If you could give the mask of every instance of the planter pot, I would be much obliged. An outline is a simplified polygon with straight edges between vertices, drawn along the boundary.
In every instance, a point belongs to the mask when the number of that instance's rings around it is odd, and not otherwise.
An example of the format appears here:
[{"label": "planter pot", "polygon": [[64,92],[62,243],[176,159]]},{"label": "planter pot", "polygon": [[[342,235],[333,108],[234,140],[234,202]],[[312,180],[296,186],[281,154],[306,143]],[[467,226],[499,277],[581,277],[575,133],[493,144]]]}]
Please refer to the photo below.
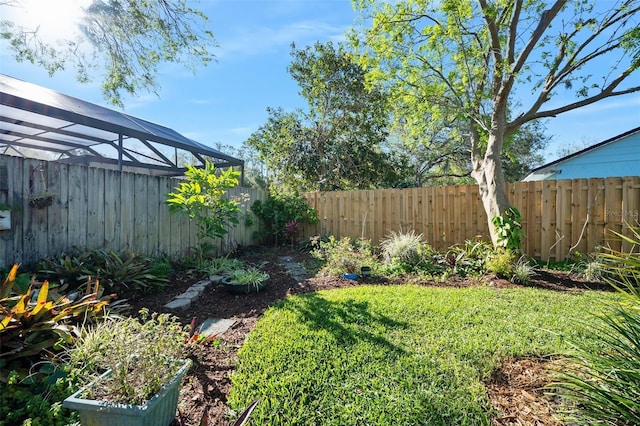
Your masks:
[{"label": "planter pot", "polygon": [[367,278],[371,276],[371,267],[367,266],[362,266],[361,269],[361,275],[363,278]]},{"label": "planter pot", "polygon": [[220,281],[226,290],[233,294],[246,294],[254,292],[258,292],[265,288],[267,284],[268,278],[256,284],[239,284],[231,282],[230,277],[225,277]]},{"label": "planter pot", "polygon": [[[181,380],[191,366],[191,360],[186,360],[184,364],[173,379],[143,405],[127,405],[81,398],[86,389],[78,391],[63,401],[63,407],[80,411],[80,421],[82,426],[169,426],[175,419]],[[90,386],[99,386],[99,380],[89,385]],[[110,373],[109,370],[100,377],[107,377]]]},{"label": "planter pot", "polygon": [[54,196],[53,194],[40,194],[38,195],[34,195],[30,197],[29,202],[29,206],[33,208],[39,209],[43,209],[52,205]]},{"label": "planter pot", "polygon": [[358,279],[358,275],[354,273],[344,273],[343,276],[343,278],[350,280],[356,280]]}]

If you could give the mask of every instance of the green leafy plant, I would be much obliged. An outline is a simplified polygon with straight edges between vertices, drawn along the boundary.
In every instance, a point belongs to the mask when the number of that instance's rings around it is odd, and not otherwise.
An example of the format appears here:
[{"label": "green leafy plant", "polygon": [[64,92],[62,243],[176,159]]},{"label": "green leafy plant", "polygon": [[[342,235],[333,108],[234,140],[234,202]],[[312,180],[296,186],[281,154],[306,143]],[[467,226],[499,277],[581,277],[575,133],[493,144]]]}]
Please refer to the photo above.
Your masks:
[{"label": "green leafy plant", "polygon": [[635,297],[640,299],[640,226],[628,226],[630,235],[624,235],[615,231],[611,231],[615,238],[622,244],[628,244],[629,250],[615,250],[611,248],[605,248],[603,253],[598,257],[601,261],[606,281],[615,287],[628,293]]},{"label": "green leafy plant", "polygon": [[276,245],[289,241],[291,242],[296,230],[303,224],[313,224],[317,223],[317,211],[308,205],[307,201],[297,193],[272,193],[265,201],[257,200],[251,205],[251,210],[262,222],[265,229],[262,236],[269,239]]},{"label": "green leafy plant", "polygon": [[0,382],[0,426],[21,425],[33,425],[66,426],[77,423],[79,416],[75,413],[62,407],[60,402],[70,395],[77,387],[70,376],[65,374],[62,368],[51,362],[43,362],[32,369],[37,372],[37,379],[32,376],[21,379],[15,370],[9,373],[7,382]]},{"label": "green leafy plant", "polygon": [[505,212],[503,216],[495,216],[492,220],[497,237],[497,247],[503,248],[517,253],[521,253],[521,244],[525,234],[522,228],[522,221],[520,213],[516,208],[512,207]]},{"label": "green leafy plant", "polygon": [[110,249],[98,249],[84,252],[75,250],[57,257],[41,260],[37,266],[37,273],[39,277],[64,284],[67,291],[71,292],[77,289],[89,277],[99,280],[106,293],[117,293],[122,296],[161,288],[165,286],[173,267],[167,262],[162,260],[158,261],[143,255],[128,251],[120,253]]},{"label": "green leafy plant", "polygon": [[73,291],[85,281],[91,270],[95,270],[89,264],[91,261],[91,252],[71,252],[61,254],[60,256],[44,259],[38,262],[37,267],[38,275],[44,279],[45,277],[50,280],[54,280],[62,284],[66,284],[69,291]]},{"label": "green leafy plant", "polygon": [[33,279],[25,289],[18,284],[18,266],[14,264],[0,288],[0,393],[0,425],[19,424],[65,425],[76,416],[60,406],[60,401],[73,392],[73,380],[65,374],[58,357],[81,336],[81,325],[99,321],[111,311],[107,309],[110,297],[101,298],[101,292],[96,281],[88,280],[84,294],[72,299],[60,292],[60,287],[50,286],[49,281],[39,282]]},{"label": "green leafy plant", "polygon": [[208,275],[216,275],[223,276],[233,271],[245,268],[246,266],[245,262],[240,260],[226,257],[220,257],[207,260],[205,269]]},{"label": "green leafy plant", "polygon": [[[0,340],[2,344],[0,363],[3,372],[14,370],[22,378],[30,374],[30,368],[40,361],[49,359],[66,345],[72,344],[80,335],[78,323],[95,320],[105,315],[104,308],[109,304],[109,297],[100,300],[98,284],[88,281],[85,295],[77,300],[70,299],[65,295],[58,294],[55,289],[51,289],[48,281],[31,284],[26,292],[21,292],[14,284],[19,266],[14,265],[0,289]],[[0,377],[0,381],[7,381],[4,374]]]},{"label": "green leafy plant", "polygon": [[339,276],[350,271],[357,271],[363,266],[369,266],[373,268],[380,263],[374,256],[370,241],[360,239],[353,241],[348,237],[337,240],[334,236],[330,236],[327,240],[319,240],[316,247],[311,252],[312,256],[325,262],[319,273],[325,275],[332,275]]},{"label": "green leafy plant", "polygon": [[109,249],[100,249],[92,252],[90,264],[96,266],[84,268],[87,274],[100,280],[100,283],[108,293],[114,292],[122,296],[163,288],[168,281],[167,276],[162,268],[153,273],[153,260],[145,256],[127,250],[121,254]]},{"label": "green leafy plant", "polygon": [[513,267],[515,259],[514,253],[510,250],[498,249],[489,254],[486,260],[485,265],[487,271],[495,274],[500,277],[508,279],[512,277]]},{"label": "green leafy plant", "polygon": [[198,227],[198,235],[201,245],[212,239],[224,237],[228,232],[227,227],[230,224],[238,224],[240,211],[239,201],[225,197],[226,192],[238,185],[240,173],[230,168],[220,171],[216,171],[214,165],[207,161],[202,169],[187,165],[186,181],[179,184],[174,191],[168,194],[167,202],[172,213],[186,213],[191,220],[195,219]]},{"label": "green leafy plant", "polygon": [[228,274],[226,282],[231,285],[238,286],[246,286],[249,288],[253,288],[257,291],[259,291],[264,282],[269,279],[269,274],[268,274],[255,266],[248,266],[244,268],[234,270]]},{"label": "green leafy plant", "polygon": [[[165,314],[150,314],[143,309],[140,318],[131,317],[111,318],[87,329],[69,352],[69,368],[72,374],[82,377],[85,385],[99,380],[99,386],[87,387],[86,397],[111,402],[139,405],[144,403],[172,378],[178,373],[188,355],[186,351],[189,333],[176,317]],[[112,373],[104,379],[98,377],[108,369]]]},{"label": "green leafy plant", "polygon": [[619,302],[609,304],[608,311],[602,315],[593,317],[592,332],[601,343],[602,348],[598,350],[586,347],[580,342],[576,342],[576,349],[569,359],[569,367],[563,371],[553,386],[560,391],[560,396],[574,402],[574,405],[568,407],[570,414],[581,424],[634,425],[640,424],[640,252],[640,227],[631,227],[630,237],[613,232],[615,236],[631,246],[627,251],[608,249],[602,255],[606,272],[606,279],[624,298]]}]

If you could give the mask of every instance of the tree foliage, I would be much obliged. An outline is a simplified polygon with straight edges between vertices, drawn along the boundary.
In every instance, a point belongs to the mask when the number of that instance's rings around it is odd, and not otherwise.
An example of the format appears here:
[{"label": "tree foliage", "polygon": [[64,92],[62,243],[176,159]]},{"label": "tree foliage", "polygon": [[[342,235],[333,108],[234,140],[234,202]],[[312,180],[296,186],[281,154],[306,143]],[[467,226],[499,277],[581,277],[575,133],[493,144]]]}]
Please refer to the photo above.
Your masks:
[{"label": "tree foliage", "polygon": [[[68,39],[51,42],[41,38],[37,28],[26,28],[8,20],[0,20],[0,37],[6,40],[14,58],[19,62],[26,61],[44,68],[51,75],[70,66],[75,68],[78,82],[88,82],[95,68],[103,67],[102,88],[105,99],[115,105],[122,106],[122,93],[137,94],[143,90],[157,92],[159,85],[157,81],[158,66],[163,63],[181,63],[193,69],[196,64],[206,65],[214,58],[209,50],[215,46],[215,39],[211,31],[206,29],[207,17],[199,10],[189,7],[186,0],[93,0],[84,11],[84,15],[79,25],[79,37],[73,37],[70,30]],[[20,7],[20,0],[2,2],[3,7]]]},{"label": "tree foliage", "polygon": [[[638,92],[640,85],[629,76],[635,75],[640,62],[639,0],[624,0],[613,2],[593,2],[582,0],[531,1],[515,0],[402,0],[395,2],[360,0],[353,3],[362,14],[363,26],[350,37],[361,55],[360,63],[367,70],[369,81],[387,88],[396,109],[396,119],[403,119],[411,126],[424,120],[432,120],[436,123],[451,123],[459,120],[469,124],[462,135],[468,142],[472,176],[478,184],[488,220],[505,213],[510,205],[506,194],[502,156],[510,138],[527,123],[543,118],[547,118],[591,104],[605,98]],[[509,107],[517,104],[521,106],[512,112]]]},{"label": "tree foliage", "polygon": [[368,188],[380,186],[397,179],[393,166],[388,164],[383,146],[387,136],[388,118],[384,93],[374,88],[366,89],[363,69],[354,62],[351,54],[341,46],[336,47],[330,42],[299,49],[292,47],[292,61],[289,67],[289,72],[300,88],[300,95],[307,100],[308,109],[287,112],[280,108],[268,108],[269,119],[248,139],[247,144],[258,151],[278,182],[297,190],[310,190]]},{"label": "tree foliage", "polygon": [[240,173],[230,168],[217,172],[213,164],[207,161],[203,169],[188,165],[185,174],[186,180],[178,185],[173,192],[167,194],[166,202],[172,213],[186,213],[190,219],[195,219],[198,227],[198,236],[202,244],[206,243],[206,239],[220,238],[226,235],[230,224],[234,225],[239,223],[238,217],[240,212],[239,202],[224,196],[229,190],[237,186]]},{"label": "tree foliage", "polygon": [[[441,124],[437,128],[431,121],[422,134],[416,133],[415,129],[405,129],[401,126],[394,126],[390,142],[391,152],[398,157],[396,162],[403,165],[404,179],[393,186],[406,187],[471,184],[473,180],[471,176],[472,166],[468,138],[464,138],[465,123]],[[543,163],[542,151],[547,147],[550,138],[545,133],[545,128],[541,122],[533,121],[526,124],[507,139],[501,158],[506,182],[515,182],[525,177],[530,170]]]}]

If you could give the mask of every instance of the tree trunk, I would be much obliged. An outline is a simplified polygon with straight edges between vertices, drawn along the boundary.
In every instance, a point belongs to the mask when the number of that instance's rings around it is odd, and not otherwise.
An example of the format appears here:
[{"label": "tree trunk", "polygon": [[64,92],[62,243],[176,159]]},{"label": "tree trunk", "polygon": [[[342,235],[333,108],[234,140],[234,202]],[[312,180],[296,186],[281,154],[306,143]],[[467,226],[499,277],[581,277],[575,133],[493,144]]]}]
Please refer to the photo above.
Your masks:
[{"label": "tree trunk", "polygon": [[[495,216],[500,216],[511,206],[507,196],[504,176],[500,154],[504,138],[504,133],[493,128],[490,133],[485,154],[481,159],[476,150],[472,150],[472,176],[479,185],[479,194],[483,204],[487,217],[489,230],[493,245],[496,246],[497,241],[494,227],[492,220]],[[475,147],[477,144],[480,140],[476,140]]]}]

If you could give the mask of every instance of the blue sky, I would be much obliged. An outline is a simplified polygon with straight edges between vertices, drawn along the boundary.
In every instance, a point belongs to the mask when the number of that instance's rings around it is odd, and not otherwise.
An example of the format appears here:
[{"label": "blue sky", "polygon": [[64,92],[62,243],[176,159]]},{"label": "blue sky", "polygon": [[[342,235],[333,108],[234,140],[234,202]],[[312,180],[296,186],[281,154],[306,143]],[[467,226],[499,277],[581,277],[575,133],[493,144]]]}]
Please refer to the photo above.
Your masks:
[{"label": "blue sky", "polygon": [[[214,52],[218,59],[207,67],[198,69],[195,74],[180,65],[168,65],[161,68],[159,97],[153,94],[144,94],[135,98],[124,98],[126,113],[170,127],[190,138],[211,146],[217,143],[238,146],[267,119],[267,106],[291,109],[304,106],[304,100],[298,96],[298,88],[285,69],[290,61],[290,43],[302,47],[321,41],[341,41],[355,16],[349,0],[202,0],[194,5],[209,17],[212,29],[220,45]],[[545,156],[547,161],[556,159],[561,148],[596,143],[617,135],[640,125],[640,93],[601,101],[591,106],[563,114],[547,122],[547,133],[553,137]],[[6,45],[0,53],[0,72],[92,102],[110,107],[102,98],[98,78],[89,84],[76,83],[72,71],[57,74],[50,78],[46,72],[30,64],[16,62],[6,54]],[[43,32],[49,24],[52,36],[68,30],[71,23],[60,20],[62,15],[74,18],[73,9],[62,10],[84,0],[32,0],[38,7],[30,10],[28,19],[41,23]],[[48,6],[55,2],[55,11]]]}]

